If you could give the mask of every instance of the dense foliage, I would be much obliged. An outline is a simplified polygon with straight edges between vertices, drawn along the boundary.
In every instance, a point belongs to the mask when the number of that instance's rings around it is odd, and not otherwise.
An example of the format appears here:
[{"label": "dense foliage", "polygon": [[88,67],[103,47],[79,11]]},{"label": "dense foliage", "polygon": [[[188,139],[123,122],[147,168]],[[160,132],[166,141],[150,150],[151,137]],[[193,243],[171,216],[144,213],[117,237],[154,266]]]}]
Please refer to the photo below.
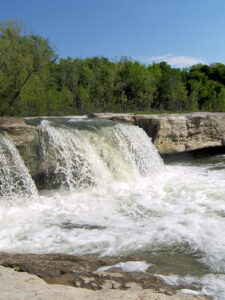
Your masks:
[{"label": "dense foliage", "polygon": [[109,111],[113,112],[152,111],[196,111],[200,110],[209,111],[225,111],[225,65],[218,63],[210,65],[195,65],[186,69],[173,68],[165,62],[157,63],[147,66],[136,61],[123,57],[118,61],[111,61],[104,57],[95,57],[83,59],[77,58],[57,59],[54,48],[48,40],[37,35],[25,33],[24,26],[19,22],[12,21],[0,23],[0,115],[59,115]]}]

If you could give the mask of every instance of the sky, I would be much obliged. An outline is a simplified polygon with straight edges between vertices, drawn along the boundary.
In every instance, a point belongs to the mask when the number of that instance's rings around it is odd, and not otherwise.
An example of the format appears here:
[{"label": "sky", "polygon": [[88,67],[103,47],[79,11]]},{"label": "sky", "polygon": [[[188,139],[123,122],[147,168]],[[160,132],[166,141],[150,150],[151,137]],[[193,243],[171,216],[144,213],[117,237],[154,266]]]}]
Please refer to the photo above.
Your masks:
[{"label": "sky", "polygon": [[118,60],[122,56],[148,64],[154,62],[165,61],[175,67],[186,67],[198,63],[210,64],[217,62],[225,63],[225,0],[0,0],[0,21],[11,20],[17,18],[22,18],[27,27],[34,33],[50,39],[51,43],[55,45],[59,58],[76,57],[83,58],[95,56],[105,56],[112,60]]}]

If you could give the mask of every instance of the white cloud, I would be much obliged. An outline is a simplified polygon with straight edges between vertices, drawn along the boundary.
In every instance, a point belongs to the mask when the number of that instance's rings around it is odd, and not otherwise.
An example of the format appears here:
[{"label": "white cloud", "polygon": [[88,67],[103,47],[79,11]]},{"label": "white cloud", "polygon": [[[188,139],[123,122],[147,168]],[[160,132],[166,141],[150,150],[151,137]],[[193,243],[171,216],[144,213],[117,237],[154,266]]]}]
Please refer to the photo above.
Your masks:
[{"label": "white cloud", "polygon": [[165,61],[170,57],[172,57],[172,54],[165,54],[167,55],[157,56],[153,56],[149,58],[147,58],[151,61]]},{"label": "white cloud", "polygon": [[176,56],[171,54],[168,54],[160,56],[144,57],[138,57],[134,58],[144,63],[149,63],[165,61],[166,62],[170,65],[174,67],[182,68],[187,67],[192,65],[201,63],[204,64],[203,60],[202,59],[188,56]]}]

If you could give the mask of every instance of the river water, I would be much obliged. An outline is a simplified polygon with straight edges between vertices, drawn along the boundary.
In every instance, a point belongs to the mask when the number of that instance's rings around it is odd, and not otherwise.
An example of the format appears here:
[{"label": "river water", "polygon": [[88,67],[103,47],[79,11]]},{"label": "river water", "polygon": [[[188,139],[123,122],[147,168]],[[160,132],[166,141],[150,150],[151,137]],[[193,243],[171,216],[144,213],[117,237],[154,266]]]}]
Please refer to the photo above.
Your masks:
[{"label": "river water", "polygon": [[[150,266],[147,272],[161,276],[168,284],[187,285],[194,287],[185,292],[195,294],[212,296],[216,299],[225,299],[225,155],[221,155],[164,165],[156,150],[143,130],[137,127],[114,123],[103,122],[91,123],[68,120],[66,124],[60,125],[50,121],[42,121],[40,125],[48,138],[42,139],[42,150],[48,159],[52,157],[55,162],[55,171],[54,184],[59,188],[37,191],[21,159],[7,136],[2,136],[0,146],[1,167],[0,230],[0,251],[17,252],[49,253],[92,254],[127,258],[127,261],[133,260],[146,261]],[[9,185],[17,187],[13,189],[5,188]],[[16,174],[22,169],[20,179]]]}]

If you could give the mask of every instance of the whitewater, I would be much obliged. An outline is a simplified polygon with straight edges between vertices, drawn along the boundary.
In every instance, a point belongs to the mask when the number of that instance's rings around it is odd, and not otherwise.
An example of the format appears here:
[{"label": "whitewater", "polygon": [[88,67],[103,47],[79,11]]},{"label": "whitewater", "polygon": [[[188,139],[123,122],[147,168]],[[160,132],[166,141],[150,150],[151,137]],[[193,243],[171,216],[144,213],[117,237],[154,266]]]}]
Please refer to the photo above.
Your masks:
[{"label": "whitewater", "polygon": [[185,292],[195,294],[212,296],[216,299],[225,299],[225,195],[225,154],[176,164],[165,165],[151,141],[144,131],[138,127],[109,121],[69,120],[58,122],[47,119],[38,123],[43,133],[40,147],[51,167],[51,173],[46,173],[46,189],[38,191],[14,144],[4,132],[0,135],[0,251],[27,253],[67,253],[79,255],[90,254],[105,256],[127,257],[128,263],[134,256],[149,264],[148,272],[162,277],[167,283],[175,285],[188,284],[194,287]]}]

